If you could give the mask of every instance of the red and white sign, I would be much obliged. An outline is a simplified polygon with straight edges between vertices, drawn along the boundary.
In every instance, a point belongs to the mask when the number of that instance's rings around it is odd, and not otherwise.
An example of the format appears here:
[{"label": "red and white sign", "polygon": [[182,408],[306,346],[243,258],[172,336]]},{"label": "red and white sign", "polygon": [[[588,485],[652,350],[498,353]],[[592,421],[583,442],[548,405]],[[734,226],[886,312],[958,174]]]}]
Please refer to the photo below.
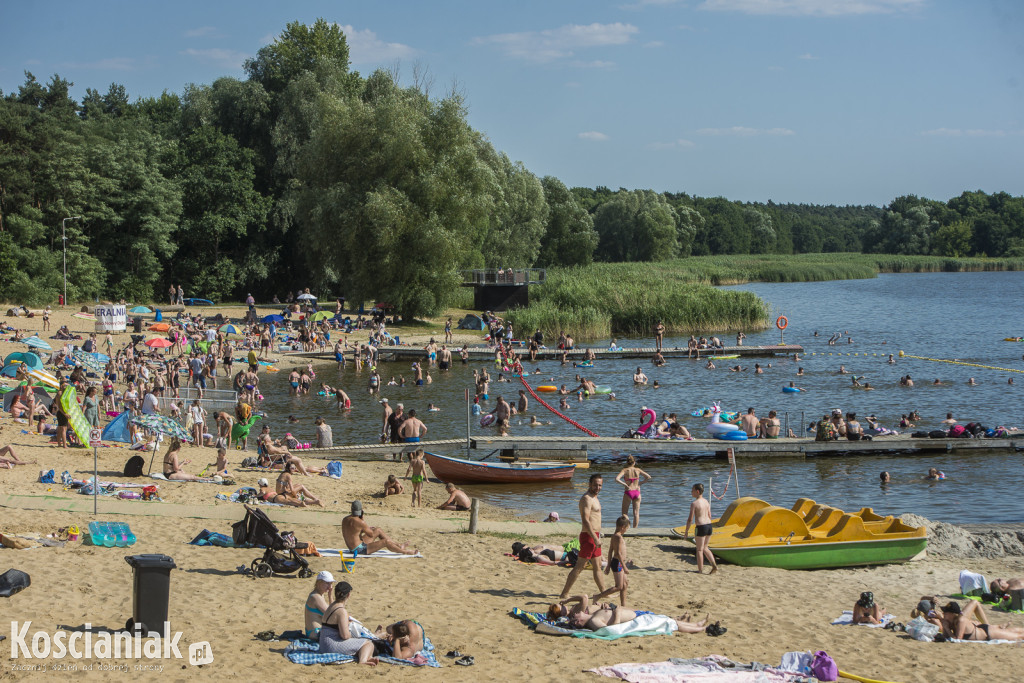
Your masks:
[{"label": "red and white sign", "polygon": [[98,447],[102,446],[101,435],[101,430],[97,428],[90,430],[89,442],[90,446],[94,447]]}]

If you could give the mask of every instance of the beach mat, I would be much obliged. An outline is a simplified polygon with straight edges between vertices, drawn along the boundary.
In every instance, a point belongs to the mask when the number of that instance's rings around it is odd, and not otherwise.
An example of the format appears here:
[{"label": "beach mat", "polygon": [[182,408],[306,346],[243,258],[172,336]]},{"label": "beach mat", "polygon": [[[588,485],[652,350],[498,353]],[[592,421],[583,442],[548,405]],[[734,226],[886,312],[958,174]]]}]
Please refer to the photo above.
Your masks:
[{"label": "beach mat", "polygon": [[[355,661],[354,656],[331,653],[319,653],[319,643],[304,638],[293,642],[284,650],[284,656],[294,663],[306,665],[319,664],[341,664]],[[424,631],[424,648],[409,660],[380,655],[378,658],[380,662],[406,666],[425,666],[441,668],[436,658],[434,646]],[[357,626],[359,637],[374,639],[373,634],[355,619],[350,619],[350,623]]]},{"label": "beach mat", "polygon": [[809,680],[799,674],[784,671],[771,667],[735,662],[717,654],[701,658],[689,659],[672,659],[668,661],[648,663],[626,663],[589,669],[588,672],[633,683],[700,683],[706,681],[710,683],[750,683],[755,681],[759,683],[786,683]]},{"label": "beach mat", "polygon": [[[845,610],[841,616],[831,622],[832,625],[853,625],[853,614],[852,610]],[[858,626],[865,626],[875,628],[883,628],[894,619],[894,616],[890,614],[884,614],[879,624],[872,624],[868,623],[864,624],[858,624]]]},{"label": "beach mat", "polygon": [[[383,549],[371,554],[362,554],[358,555],[358,559],[369,559],[373,558],[382,559],[400,559],[423,558],[423,554],[407,555],[402,553],[398,553]],[[356,559],[357,556],[351,550],[345,549],[341,550],[337,549],[318,549],[322,557],[335,557],[350,560]]]},{"label": "beach mat", "polygon": [[666,616],[638,610],[635,620],[596,630],[566,628],[567,621],[563,619],[553,622],[549,621],[544,613],[528,612],[515,607],[510,614],[519,618],[525,623],[533,626],[536,632],[551,635],[603,640],[615,640],[625,637],[639,637],[657,635],[670,635],[677,630],[674,620]]}]

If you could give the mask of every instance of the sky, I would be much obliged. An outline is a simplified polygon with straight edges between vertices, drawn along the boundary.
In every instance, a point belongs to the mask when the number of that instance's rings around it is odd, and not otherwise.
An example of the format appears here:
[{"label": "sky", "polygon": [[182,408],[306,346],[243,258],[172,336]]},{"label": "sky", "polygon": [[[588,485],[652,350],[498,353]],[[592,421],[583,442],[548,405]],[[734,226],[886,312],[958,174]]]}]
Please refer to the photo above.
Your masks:
[{"label": "sky", "polygon": [[88,87],[104,93],[112,82],[125,86],[132,100],[211,83],[219,77],[245,78],[242,63],[278,36],[288,22],[324,19],[342,26],[349,42],[353,69],[364,75],[397,65],[404,83],[412,84],[414,70],[427,73],[432,93],[441,96],[455,87],[466,96],[470,123],[501,150],[539,176],[554,175],[570,186],[643,188],[748,201],[882,205],[906,193],[944,200],[969,190],[1024,192],[1024,2],[1009,0],[520,0],[509,2],[437,0],[351,1],[181,0],[171,3],[101,0],[86,2],[1,0],[0,91],[16,92],[28,70],[45,83],[54,73],[75,83],[71,94],[80,100]]}]

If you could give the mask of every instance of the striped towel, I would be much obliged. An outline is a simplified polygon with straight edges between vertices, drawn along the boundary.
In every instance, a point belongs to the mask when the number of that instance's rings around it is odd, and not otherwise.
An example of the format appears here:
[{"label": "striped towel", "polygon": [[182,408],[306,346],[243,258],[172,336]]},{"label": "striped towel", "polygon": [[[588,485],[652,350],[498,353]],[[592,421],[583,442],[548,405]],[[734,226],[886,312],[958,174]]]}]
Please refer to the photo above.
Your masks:
[{"label": "striped towel", "polygon": [[[293,641],[285,650],[284,654],[291,662],[303,665],[345,663],[356,661],[353,656],[333,653],[319,653],[319,643],[306,639]],[[381,662],[407,666],[425,666],[441,668],[436,658],[434,647],[424,632],[424,648],[411,660],[399,659],[387,656],[378,656]],[[373,634],[361,626],[361,637],[372,638]]]}]

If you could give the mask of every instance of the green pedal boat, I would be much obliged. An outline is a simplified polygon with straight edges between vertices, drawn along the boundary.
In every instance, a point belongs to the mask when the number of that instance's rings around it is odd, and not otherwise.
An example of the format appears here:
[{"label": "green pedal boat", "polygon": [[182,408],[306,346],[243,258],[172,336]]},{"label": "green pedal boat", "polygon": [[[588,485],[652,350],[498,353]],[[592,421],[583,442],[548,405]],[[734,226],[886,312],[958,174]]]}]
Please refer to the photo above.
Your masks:
[{"label": "green pedal boat", "polygon": [[[910,560],[924,551],[927,543],[926,528],[909,527],[896,517],[876,515],[870,507],[851,514],[801,497],[791,509],[773,506],[762,500],[747,497],[733,501],[719,520],[714,521],[709,546],[715,556],[733,564],[788,569],[817,569],[900,563]],[[678,535],[683,535],[684,527],[672,530]]]}]

